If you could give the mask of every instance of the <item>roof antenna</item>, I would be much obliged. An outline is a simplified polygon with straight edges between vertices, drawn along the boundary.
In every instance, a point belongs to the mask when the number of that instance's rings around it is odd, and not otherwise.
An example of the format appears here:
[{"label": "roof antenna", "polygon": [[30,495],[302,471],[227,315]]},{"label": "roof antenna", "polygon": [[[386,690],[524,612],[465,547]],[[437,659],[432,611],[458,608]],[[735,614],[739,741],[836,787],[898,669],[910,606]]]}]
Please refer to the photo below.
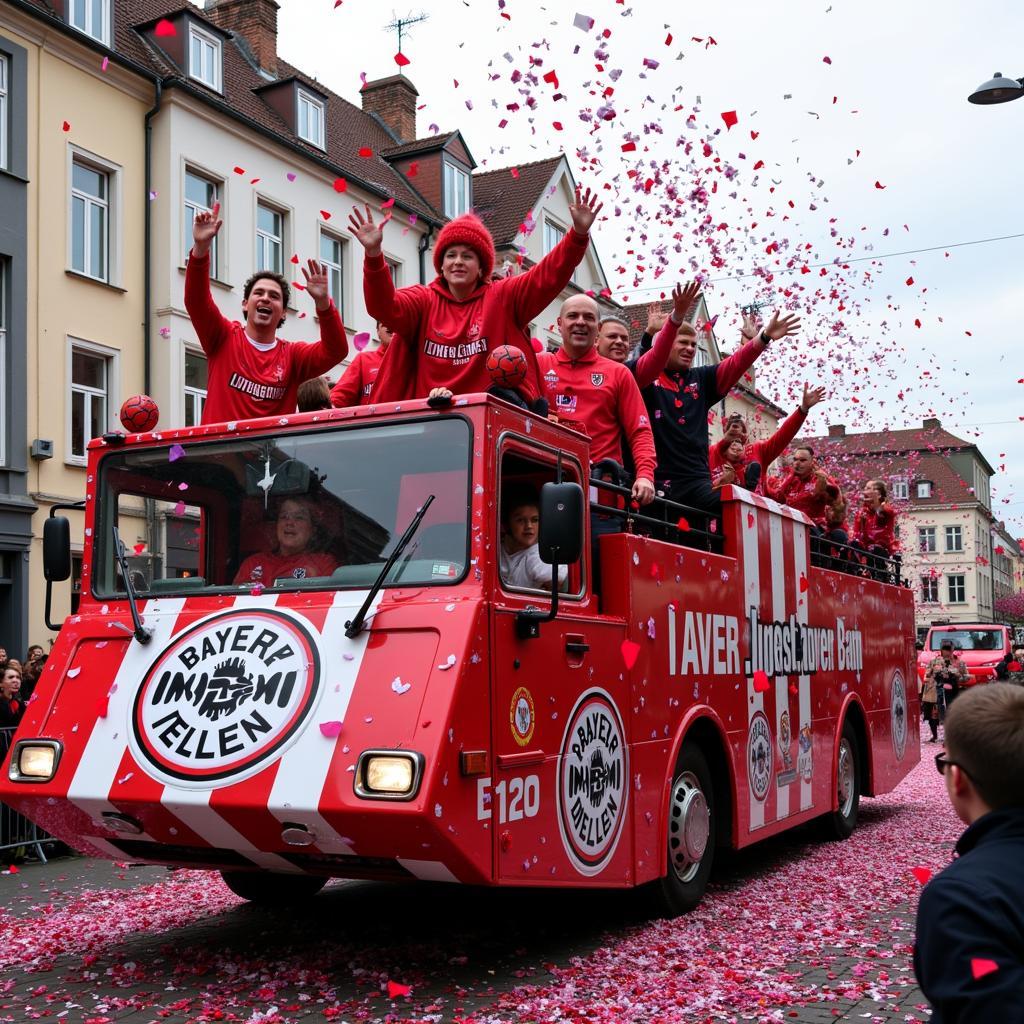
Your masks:
[{"label": "roof antenna", "polygon": [[[393,10],[393,19],[389,24],[385,26],[385,31],[397,31],[398,55],[402,55],[402,48],[403,34],[406,33],[410,26],[424,22],[429,19],[429,15],[422,11],[417,14],[408,13],[403,17],[395,16]],[[399,72],[402,73],[402,67],[400,63]]]}]

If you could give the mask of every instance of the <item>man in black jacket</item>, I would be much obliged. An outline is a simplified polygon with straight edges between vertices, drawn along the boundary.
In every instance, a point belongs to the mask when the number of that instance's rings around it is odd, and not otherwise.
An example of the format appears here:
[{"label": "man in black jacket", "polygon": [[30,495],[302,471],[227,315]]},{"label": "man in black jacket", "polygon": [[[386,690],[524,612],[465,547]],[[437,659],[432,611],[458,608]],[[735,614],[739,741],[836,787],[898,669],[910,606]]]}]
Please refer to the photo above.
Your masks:
[{"label": "man in black jacket", "polygon": [[921,988],[933,1007],[932,1024],[1024,1024],[1024,834],[1024,689],[1011,684],[994,683],[966,690],[947,713],[945,731],[946,751],[935,757],[955,812],[969,826],[956,843],[957,858],[924,888],[918,908],[914,969]]}]

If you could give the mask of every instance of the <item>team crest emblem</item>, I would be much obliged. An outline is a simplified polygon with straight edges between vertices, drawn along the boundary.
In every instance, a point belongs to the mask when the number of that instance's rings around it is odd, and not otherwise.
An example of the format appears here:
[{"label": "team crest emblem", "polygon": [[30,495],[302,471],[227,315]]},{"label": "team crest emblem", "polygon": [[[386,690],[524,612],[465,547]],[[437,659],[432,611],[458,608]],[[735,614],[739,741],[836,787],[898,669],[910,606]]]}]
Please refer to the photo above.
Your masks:
[{"label": "team crest emblem", "polygon": [[510,724],[513,738],[518,746],[523,747],[528,745],[534,733],[535,721],[534,703],[530,691],[524,687],[519,687],[512,696],[510,708]]},{"label": "team crest emblem", "polygon": [[311,633],[297,619],[272,609],[249,609],[212,616],[181,633],[158,655],[142,682],[133,704],[130,745],[140,764],[154,777],[181,787],[210,788],[227,778],[236,781],[257,772],[285,749],[314,709],[320,691],[320,657]]},{"label": "team crest emblem", "polygon": [[908,734],[908,724],[906,689],[905,683],[901,672],[897,671],[894,675],[891,685],[891,728],[894,750],[898,760],[902,760],[906,750]]},{"label": "team crest emblem", "polygon": [[467,339],[470,341],[475,341],[480,337],[481,331],[481,326],[479,321],[475,321],[470,327],[467,333]]},{"label": "team crest emblem", "polygon": [[600,874],[614,853],[625,821],[629,779],[628,754],[621,718],[611,696],[603,689],[592,689],[580,698],[569,718],[562,742],[558,771],[559,826],[565,851],[579,874],[590,876]]},{"label": "team crest emblem", "polygon": [[752,796],[759,802],[764,801],[767,795],[772,777],[773,759],[773,747],[768,719],[758,710],[751,719],[748,732],[747,755],[748,781]]},{"label": "team crest emblem", "polygon": [[594,387],[599,387],[603,384],[605,377],[604,373],[591,373],[591,382]]}]

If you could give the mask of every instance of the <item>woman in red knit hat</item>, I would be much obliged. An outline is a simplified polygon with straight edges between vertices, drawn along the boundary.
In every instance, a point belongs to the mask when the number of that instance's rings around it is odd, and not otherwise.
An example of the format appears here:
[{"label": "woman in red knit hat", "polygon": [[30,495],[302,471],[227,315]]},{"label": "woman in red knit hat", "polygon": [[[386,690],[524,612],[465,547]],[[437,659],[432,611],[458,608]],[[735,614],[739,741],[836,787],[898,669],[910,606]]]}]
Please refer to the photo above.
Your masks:
[{"label": "woman in red knit hat", "polygon": [[523,349],[530,370],[520,389],[531,404],[543,395],[534,348],[524,342],[524,330],[563,290],[588,249],[590,227],[603,206],[588,188],[583,196],[577,186],[575,202],[569,207],[573,225],[561,242],[536,265],[519,275],[491,281],[495,255],[493,239],[484,224],[473,213],[457,217],[442,228],[434,249],[434,264],[439,276],[428,285],[416,285],[396,290],[382,252],[383,223],[375,223],[369,207],[352,212],[349,230],[364,247],[364,295],[367,312],[399,335],[381,364],[373,395],[375,403],[427,397],[438,388],[457,393],[486,392],[492,383],[486,368],[487,353],[505,343]]}]

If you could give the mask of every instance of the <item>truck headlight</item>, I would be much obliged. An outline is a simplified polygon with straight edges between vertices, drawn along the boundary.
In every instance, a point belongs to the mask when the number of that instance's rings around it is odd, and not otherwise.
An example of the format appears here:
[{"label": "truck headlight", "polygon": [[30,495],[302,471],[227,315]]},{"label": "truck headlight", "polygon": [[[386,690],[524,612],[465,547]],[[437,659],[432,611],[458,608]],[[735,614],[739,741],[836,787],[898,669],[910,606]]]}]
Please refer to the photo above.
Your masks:
[{"label": "truck headlight", "polygon": [[9,764],[9,777],[11,781],[24,782],[48,782],[54,777],[60,758],[62,746],[58,740],[22,740],[17,743]]},{"label": "truck headlight", "polygon": [[414,752],[387,750],[371,750],[363,752],[360,756],[355,775],[355,791],[358,796],[368,799],[412,800],[417,793],[422,775],[424,759],[421,754]]}]

